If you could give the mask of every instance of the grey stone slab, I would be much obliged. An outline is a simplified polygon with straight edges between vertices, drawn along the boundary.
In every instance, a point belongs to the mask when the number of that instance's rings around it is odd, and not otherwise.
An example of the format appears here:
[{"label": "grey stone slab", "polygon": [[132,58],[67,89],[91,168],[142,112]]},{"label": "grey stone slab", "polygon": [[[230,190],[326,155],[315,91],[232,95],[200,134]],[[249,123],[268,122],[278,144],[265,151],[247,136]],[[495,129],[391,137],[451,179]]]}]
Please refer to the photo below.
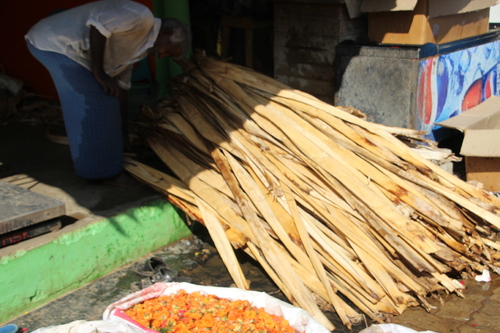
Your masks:
[{"label": "grey stone slab", "polygon": [[65,204],[58,200],[39,194],[4,181],[0,181],[0,234],[2,234],[29,226],[55,218],[59,217],[65,214]]}]

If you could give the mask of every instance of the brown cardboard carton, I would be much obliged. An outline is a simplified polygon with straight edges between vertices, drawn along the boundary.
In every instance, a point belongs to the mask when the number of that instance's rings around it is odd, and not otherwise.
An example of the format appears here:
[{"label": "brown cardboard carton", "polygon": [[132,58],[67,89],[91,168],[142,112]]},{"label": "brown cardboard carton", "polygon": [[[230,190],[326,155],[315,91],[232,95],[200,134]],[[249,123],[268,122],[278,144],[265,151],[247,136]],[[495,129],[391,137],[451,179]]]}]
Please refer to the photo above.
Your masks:
[{"label": "brown cardboard carton", "polygon": [[388,44],[403,44],[420,45],[428,43],[442,44],[465,38],[487,33],[489,26],[489,7],[496,4],[498,0],[363,0],[361,11],[368,13],[368,34],[371,41]]},{"label": "brown cardboard carton", "polygon": [[500,191],[500,96],[495,96],[488,99],[481,104],[443,122],[436,124],[441,126],[456,129],[464,133],[464,139],[459,153],[465,157],[466,174],[467,180],[475,180],[481,182],[486,190],[496,192]]}]

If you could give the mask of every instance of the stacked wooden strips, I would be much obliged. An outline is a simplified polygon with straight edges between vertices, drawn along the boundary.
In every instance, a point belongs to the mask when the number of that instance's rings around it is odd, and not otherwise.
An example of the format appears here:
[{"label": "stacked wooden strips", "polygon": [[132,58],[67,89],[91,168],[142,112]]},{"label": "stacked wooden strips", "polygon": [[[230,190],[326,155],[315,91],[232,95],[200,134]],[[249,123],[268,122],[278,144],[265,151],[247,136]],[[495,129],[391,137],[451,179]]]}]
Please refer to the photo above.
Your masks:
[{"label": "stacked wooden strips", "polygon": [[[430,308],[425,298],[429,293],[443,291],[461,294],[462,285],[452,278],[458,273],[467,274],[489,269],[498,270],[500,244],[495,237],[500,224],[500,202],[497,198],[462,181],[441,169],[416,153],[394,135],[415,135],[413,130],[400,130],[369,122],[245,68],[198,55],[184,65],[186,75],[174,85],[178,95],[174,103],[164,103],[149,114],[148,139],[151,147],[181,181],[134,161],[127,164],[127,170],[166,195],[176,205],[206,225],[236,285],[241,288],[249,288],[233,250],[240,248],[257,260],[292,303],[306,310],[329,330],[335,329],[323,311],[334,310],[347,328],[360,321],[363,313],[378,322],[383,322],[387,316],[400,314],[410,306],[420,305]],[[340,293],[352,302],[347,303]]]}]

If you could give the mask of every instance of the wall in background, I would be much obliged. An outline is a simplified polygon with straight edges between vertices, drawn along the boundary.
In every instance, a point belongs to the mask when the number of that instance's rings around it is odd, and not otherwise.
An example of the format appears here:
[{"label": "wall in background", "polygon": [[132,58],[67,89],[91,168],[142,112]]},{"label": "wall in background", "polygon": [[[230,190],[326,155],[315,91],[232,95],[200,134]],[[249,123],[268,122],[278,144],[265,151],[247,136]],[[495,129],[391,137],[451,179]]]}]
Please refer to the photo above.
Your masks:
[{"label": "wall in background", "polygon": [[[39,1],[35,0],[19,1],[8,0],[0,2],[0,31],[4,32],[2,38],[0,49],[0,64],[5,72],[5,74],[23,81],[27,90],[47,97],[51,99],[57,99],[57,94],[48,72],[37,60],[32,57],[27,48],[24,36],[33,25],[41,19],[58,10],[71,8],[92,1],[78,0],[55,0]],[[152,8],[151,0],[135,0],[144,4],[150,8]]]}]

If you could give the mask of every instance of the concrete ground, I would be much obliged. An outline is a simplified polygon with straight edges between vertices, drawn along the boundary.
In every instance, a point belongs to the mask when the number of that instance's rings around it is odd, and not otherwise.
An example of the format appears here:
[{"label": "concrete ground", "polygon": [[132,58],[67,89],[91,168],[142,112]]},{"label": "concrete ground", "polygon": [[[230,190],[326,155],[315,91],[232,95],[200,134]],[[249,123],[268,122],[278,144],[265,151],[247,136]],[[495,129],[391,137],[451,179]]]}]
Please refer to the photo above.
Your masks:
[{"label": "concrete ground", "polygon": [[17,122],[0,127],[0,139],[2,143],[0,155],[0,178],[20,186],[62,201],[66,204],[66,215],[77,219],[81,219],[91,214],[108,217],[113,215],[136,202],[160,197],[158,193],[146,186],[129,191],[120,189],[116,187],[92,182],[79,178],[74,174],[69,150],[69,146],[52,142],[45,135],[45,127],[41,125],[33,125]]},{"label": "concrete ground", "polygon": [[[30,309],[58,297],[168,244],[191,234],[182,219],[161,195],[147,186],[126,190],[113,186],[81,179],[74,174],[68,145],[51,142],[46,134],[46,127],[38,122],[12,121],[0,126],[0,179],[63,202],[66,212],[60,219],[63,227],[50,233],[7,246],[0,246],[0,324],[18,314],[26,307]],[[137,158],[153,165],[159,162],[152,153],[146,152]],[[67,267],[75,262],[75,268]],[[35,278],[31,283],[29,278]]]},{"label": "concrete ground", "polygon": [[[73,174],[68,146],[52,143],[45,136],[45,128],[41,125],[34,126],[24,123],[14,123],[0,127],[0,179],[14,179],[34,190],[49,196],[62,197],[67,204],[67,215],[77,219],[93,216],[111,216],[130,207],[160,196],[146,186],[130,192],[105,185],[88,182],[80,179]],[[428,330],[441,333],[500,332],[500,277],[493,275],[493,282],[478,282],[474,280],[465,280],[465,298],[460,298],[455,295],[441,295],[428,301],[436,307],[428,313],[423,308],[411,308],[399,316],[393,318],[391,322],[420,331]],[[77,290],[59,298],[37,309],[30,311],[11,321],[30,332],[39,328],[65,324],[75,320],[99,320],[105,307],[111,303],[134,291],[132,283],[140,281],[140,277],[130,269],[133,264],[123,267]],[[193,283],[229,287],[232,282],[221,260],[202,227],[194,230],[194,235],[166,247],[152,254],[163,258],[170,267],[178,271],[180,276],[190,277]],[[279,291],[256,264],[246,257],[242,257],[243,268],[249,279],[253,290],[264,291],[279,298],[284,298]],[[361,332],[367,325],[355,326],[353,330],[346,329],[336,318],[335,313],[327,313],[337,328],[336,332]],[[154,166],[158,161],[146,152],[142,161],[149,162]],[[40,272],[33,272],[34,280]]]}]

